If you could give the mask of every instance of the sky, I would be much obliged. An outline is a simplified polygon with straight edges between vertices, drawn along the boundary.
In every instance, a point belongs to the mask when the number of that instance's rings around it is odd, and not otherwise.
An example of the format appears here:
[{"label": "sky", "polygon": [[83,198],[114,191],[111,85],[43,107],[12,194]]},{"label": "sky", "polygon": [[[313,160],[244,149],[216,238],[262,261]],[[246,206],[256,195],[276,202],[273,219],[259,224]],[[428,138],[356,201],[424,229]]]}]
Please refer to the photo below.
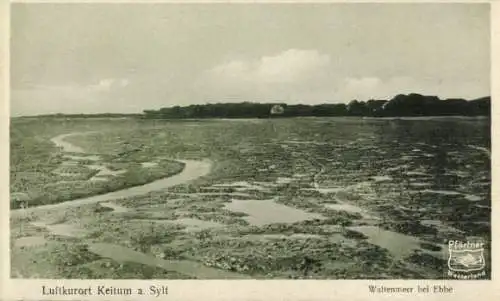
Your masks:
[{"label": "sky", "polygon": [[312,4],[176,4],[172,3],[126,4],[58,4],[14,3],[11,12],[11,112],[12,116],[58,113],[94,113],[113,112],[132,113],[169,106],[223,102],[285,102],[291,104],[346,103],[351,100],[388,99],[400,93],[418,93],[446,98],[457,97],[469,99],[490,95],[490,25],[488,4],[346,4],[334,3]]}]

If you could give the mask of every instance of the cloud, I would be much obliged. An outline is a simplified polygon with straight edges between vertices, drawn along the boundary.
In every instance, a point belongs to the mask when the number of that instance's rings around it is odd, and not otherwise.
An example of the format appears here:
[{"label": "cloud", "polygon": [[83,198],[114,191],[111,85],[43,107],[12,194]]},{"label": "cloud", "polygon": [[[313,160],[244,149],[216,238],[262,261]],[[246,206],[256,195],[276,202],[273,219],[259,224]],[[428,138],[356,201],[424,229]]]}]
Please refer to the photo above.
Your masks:
[{"label": "cloud", "polygon": [[305,103],[346,102],[353,99],[363,100],[376,99],[389,99],[398,94],[418,93],[446,97],[464,97],[469,98],[481,96],[481,83],[458,81],[445,77],[441,78],[432,76],[411,76],[395,73],[390,76],[380,70],[374,71],[364,74],[362,69],[350,70],[342,65],[342,60],[334,60],[328,55],[316,50],[296,49],[294,48],[252,59],[242,59],[228,61],[215,66],[204,72],[198,81],[186,90],[197,91],[188,97],[198,102],[215,101],[237,102],[246,100],[255,101],[274,101],[278,100],[290,103]]},{"label": "cloud", "polygon": [[273,55],[264,56],[251,60],[233,60],[218,65],[205,72],[196,86],[192,90],[203,91],[197,98],[205,100],[236,102],[244,100],[259,101],[271,101],[278,100],[293,103],[308,103],[345,102],[352,99],[365,100],[373,98],[389,98],[399,93],[408,93],[422,90],[420,83],[409,77],[401,76],[396,76],[389,78],[383,78],[376,76],[353,76],[339,70],[336,61],[332,61],[330,57],[315,50],[290,49]]},{"label": "cloud", "polygon": [[331,95],[332,84],[330,79],[333,68],[330,56],[316,50],[298,49],[289,49],[280,52],[259,57],[226,61],[204,71],[187,90],[192,92],[190,96],[191,101],[208,102],[271,101],[279,100],[289,102],[318,101],[326,95]]},{"label": "cloud", "polygon": [[315,50],[290,49],[271,56],[264,56],[258,59],[252,60],[233,60],[216,66],[209,70],[207,75],[213,81],[218,81],[222,83],[236,83],[234,82],[261,84],[271,84],[276,83],[280,84],[293,83],[310,79],[325,71],[330,63],[330,57]]},{"label": "cloud", "polygon": [[397,76],[386,78],[371,75],[361,76],[353,76],[339,70],[336,61],[332,61],[330,57],[315,50],[290,49],[273,55],[264,56],[253,60],[234,60],[215,66],[206,72],[195,90],[204,91],[202,97],[220,100],[237,102],[242,100],[265,101],[281,100],[291,103],[306,103],[345,102],[352,99],[365,100],[376,98],[389,98],[399,93],[421,92],[422,83],[406,76]]}]

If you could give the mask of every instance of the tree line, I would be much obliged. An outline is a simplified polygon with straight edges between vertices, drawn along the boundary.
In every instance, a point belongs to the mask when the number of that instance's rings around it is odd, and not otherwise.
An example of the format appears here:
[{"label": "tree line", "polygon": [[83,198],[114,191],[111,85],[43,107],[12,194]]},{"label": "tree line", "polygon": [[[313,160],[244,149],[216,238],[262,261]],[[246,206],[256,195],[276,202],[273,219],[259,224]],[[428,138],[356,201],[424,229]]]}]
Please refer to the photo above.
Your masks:
[{"label": "tree line", "polygon": [[435,96],[427,96],[413,93],[406,95],[400,94],[389,100],[373,100],[363,101],[353,100],[346,104],[331,104],[309,105],[300,104],[294,105],[289,105],[285,103],[254,103],[250,102],[232,103],[220,103],[170,107],[157,110],[145,110],[143,117],[157,119],[214,118],[256,118],[314,116],[318,117],[335,116],[395,117],[412,116],[490,116],[490,109],[491,97],[485,97],[472,100],[468,100],[455,98],[451,99],[440,99]]}]

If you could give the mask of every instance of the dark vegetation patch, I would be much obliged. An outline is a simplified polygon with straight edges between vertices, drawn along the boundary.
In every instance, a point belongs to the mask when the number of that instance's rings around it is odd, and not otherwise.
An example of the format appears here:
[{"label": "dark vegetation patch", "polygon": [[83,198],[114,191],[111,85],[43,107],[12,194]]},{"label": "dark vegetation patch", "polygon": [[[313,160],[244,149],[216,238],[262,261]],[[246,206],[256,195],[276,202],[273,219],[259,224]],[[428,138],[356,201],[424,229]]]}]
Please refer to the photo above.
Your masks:
[{"label": "dark vegetation patch", "polygon": [[80,265],[68,270],[65,274],[65,277],[72,279],[193,279],[192,277],[176,272],[166,270],[158,267],[154,267],[138,263],[128,262],[119,263],[109,259],[104,259]]},{"label": "dark vegetation patch", "polygon": [[442,247],[441,246],[429,243],[424,243],[426,242],[420,244],[420,245],[422,249],[433,251],[441,251],[442,249]]},{"label": "dark vegetation patch", "polygon": [[410,262],[419,266],[436,271],[436,274],[442,274],[443,276],[446,271],[447,267],[447,263],[445,259],[435,257],[435,256],[425,253],[416,253],[411,255],[406,259]]}]

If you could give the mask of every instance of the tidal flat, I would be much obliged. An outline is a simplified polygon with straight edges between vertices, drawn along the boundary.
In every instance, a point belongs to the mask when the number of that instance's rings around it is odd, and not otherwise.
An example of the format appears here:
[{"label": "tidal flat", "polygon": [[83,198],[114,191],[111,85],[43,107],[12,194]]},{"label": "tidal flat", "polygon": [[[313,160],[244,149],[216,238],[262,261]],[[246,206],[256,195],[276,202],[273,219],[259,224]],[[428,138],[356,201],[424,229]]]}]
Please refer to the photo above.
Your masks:
[{"label": "tidal flat", "polygon": [[13,278],[135,279],[245,279],[445,279],[448,240],[476,237],[486,242],[486,260],[490,258],[491,200],[491,178],[489,148],[490,142],[489,121],[484,119],[399,120],[348,118],[301,118],[287,119],[162,121],[133,119],[86,119],[14,118],[11,123],[11,273]]}]

